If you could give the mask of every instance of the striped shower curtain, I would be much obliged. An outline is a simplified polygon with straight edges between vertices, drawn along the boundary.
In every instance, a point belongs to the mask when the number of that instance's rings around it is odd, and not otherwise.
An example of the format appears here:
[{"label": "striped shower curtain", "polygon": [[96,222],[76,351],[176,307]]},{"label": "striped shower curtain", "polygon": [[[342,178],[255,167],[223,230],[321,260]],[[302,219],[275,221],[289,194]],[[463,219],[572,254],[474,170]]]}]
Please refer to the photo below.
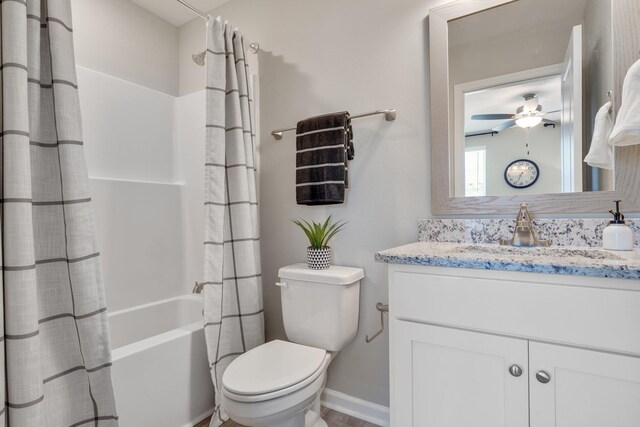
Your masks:
[{"label": "striped shower curtain", "polygon": [[264,342],[264,336],[259,244],[259,221],[256,188],[255,135],[252,100],[242,35],[220,19],[210,17],[207,24],[206,137],[205,172],[205,216],[204,299],[205,330],[211,375],[215,389],[215,410],[210,427],[218,426],[227,418],[220,407],[221,380],[224,370],[235,357]]},{"label": "striped shower curtain", "polygon": [[0,4],[1,30],[0,102],[2,119],[0,127],[1,215],[0,224],[2,273],[0,277],[0,322],[2,333],[0,344],[0,391],[3,407],[0,411],[0,426],[25,427],[118,426],[110,374],[111,361],[105,301],[83,150],[81,123],[73,49],[73,33],[69,0],[3,0]]}]

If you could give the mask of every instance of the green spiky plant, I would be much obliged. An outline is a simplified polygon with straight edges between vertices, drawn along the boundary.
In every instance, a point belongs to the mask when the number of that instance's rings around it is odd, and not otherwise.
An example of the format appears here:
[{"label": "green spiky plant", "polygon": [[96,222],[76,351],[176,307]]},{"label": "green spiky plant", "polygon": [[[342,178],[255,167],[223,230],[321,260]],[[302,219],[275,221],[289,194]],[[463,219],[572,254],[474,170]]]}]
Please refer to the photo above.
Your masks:
[{"label": "green spiky plant", "polygon": [[291,220],[303,230],[307,237],[312,248],[317,249],[321,249],[328,246],[329,241],[339,232],[341,231],[346,223],[343,221],[331,222],[331,214],[324,223],[309,222],[305,220]]}]

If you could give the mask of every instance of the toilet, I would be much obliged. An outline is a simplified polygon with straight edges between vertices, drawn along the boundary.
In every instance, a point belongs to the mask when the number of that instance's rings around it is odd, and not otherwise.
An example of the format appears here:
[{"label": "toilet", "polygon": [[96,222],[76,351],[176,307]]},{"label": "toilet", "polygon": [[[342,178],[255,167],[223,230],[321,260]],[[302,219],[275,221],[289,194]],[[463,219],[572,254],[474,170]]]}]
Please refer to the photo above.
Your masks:
[{"label": "toilet", "polygon": [[311,270],[303,263],[280,268],[278,276],[280,280],[276,285],[280,287],[284,328],[289,341],[274,340],[257,347],[239,356],[227,367],[222,379],[221,406],[233,421],[241,424],[254,427],[328,427],[320,416],[320,396],[325,386],[328,366],[337,353],[355,338],[358,326],[360,281],[364,276],[363,269],[336,265],[324,270]]}]

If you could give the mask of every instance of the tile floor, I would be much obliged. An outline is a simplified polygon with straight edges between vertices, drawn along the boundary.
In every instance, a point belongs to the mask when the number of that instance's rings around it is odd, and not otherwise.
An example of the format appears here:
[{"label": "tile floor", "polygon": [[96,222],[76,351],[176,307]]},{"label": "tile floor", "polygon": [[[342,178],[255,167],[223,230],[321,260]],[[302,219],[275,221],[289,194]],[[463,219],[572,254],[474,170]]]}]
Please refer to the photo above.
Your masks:
[{"label": "tile floor", "polygon": [[[333,410],[322,407],[322,417],[327,423],[329,427],[379,427],[379,426],[341,413]],[[223,424],[223,427],[245,427],[230,420]],[[209,418],[196,425],[195,427],[208,427],[209,423]]]}]

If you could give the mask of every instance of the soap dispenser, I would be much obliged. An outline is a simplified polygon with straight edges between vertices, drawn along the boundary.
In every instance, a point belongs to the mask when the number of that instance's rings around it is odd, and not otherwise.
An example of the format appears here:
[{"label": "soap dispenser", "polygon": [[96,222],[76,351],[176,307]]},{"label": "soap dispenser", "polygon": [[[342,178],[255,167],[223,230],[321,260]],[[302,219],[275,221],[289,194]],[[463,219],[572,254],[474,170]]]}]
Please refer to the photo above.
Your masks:
[{"label": "soap dispenser", "polygon": [[633,250],[634,244],[634,235],[632,229],[625,224],[624,217],[619,208],[620,200],[615,201],[616,207],[616,211],[611,210],[609,211],[613,216],[614,218],[604,230],[603,235],[603,249],[625,251]]}]

